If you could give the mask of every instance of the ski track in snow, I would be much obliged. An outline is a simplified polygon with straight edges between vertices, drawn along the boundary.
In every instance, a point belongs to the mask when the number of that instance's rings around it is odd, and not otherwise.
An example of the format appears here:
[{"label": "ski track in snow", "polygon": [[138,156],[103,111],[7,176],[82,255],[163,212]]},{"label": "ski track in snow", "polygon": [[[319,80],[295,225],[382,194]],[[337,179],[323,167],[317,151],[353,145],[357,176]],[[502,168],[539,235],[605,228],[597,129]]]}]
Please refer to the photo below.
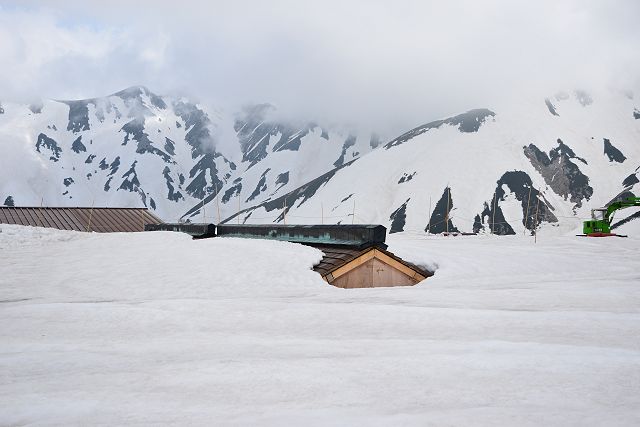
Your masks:
[{"label": "ski track in snow", "polygon": [[422,234],[400,233],[388,237],[390,250],[412,262],[437,268],[435,276],[413,287],[345,290],[328,286],[309,268],[321,258],[318,250],[284,242],[222,238],[194,241],[185,235],[162,232],[100,235],[1,225],[0,240],[0,425],[42,424],[47,425],[300,425],[639,425],[640,419],[640,310],[639,237],[594,239],[540,235],[536,244],[531,237],[429,237]]}]

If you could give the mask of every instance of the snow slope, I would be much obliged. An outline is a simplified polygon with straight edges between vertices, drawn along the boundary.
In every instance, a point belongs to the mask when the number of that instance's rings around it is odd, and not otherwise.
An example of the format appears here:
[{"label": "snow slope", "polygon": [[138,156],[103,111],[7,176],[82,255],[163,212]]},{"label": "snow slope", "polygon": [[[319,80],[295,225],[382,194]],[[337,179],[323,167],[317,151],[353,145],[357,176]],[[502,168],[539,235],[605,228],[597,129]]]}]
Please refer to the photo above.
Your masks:
[{"label": "snow slope", "polygon": [[[286,208],[288,222],[380,223],[388,226],[392,232],[404,231],[437,233],[448,230],[505,234],[522,234],[541,223],[560,235],[581,232],[582,220],[590,218],[590,209],[603,206],[624,191],[626,196],[638,194],[640,163],[640,117],[634,113],[637,102],[629,93],[606,91],[588,94],[582,90],[490,109],[479,109],[417,127],[347,165],[338,168],[295,191],[246,210],[239,215],[241,222],[283,222]],[[621,219],[637,212],[632,209],[619,214]],[[449,212],[449,225],[444,219]]]},{"label": "snow slope", "polygon": [[0,267],[0,425],[44,424],[49,425],[173,425],[533,425],[628,426],[640,424],[640,289],[638,285],[638,238],[611,239],[560,238],[541,233],[535,245],[530,237],[444,237],[410,233],[394,234],[388,240],[390,249],[410,261],[437,268],[435,276],[413,287],[347,290],[329,287],[310,268],[321,256],[315,249],[283,242],[222,238],[194,241],[183,235],[162,232],[100,235],[0,225]]},{"label": "snow slope", "polygon": [[[267,105],[251,106],[237,113],[224,111],[182,98],[156,95],[145,87],[135,86],[105,97],[70,101],[48,100],[34,106],[3,102],[0,113],[0,204],[22,206],[75,206],[148,207],[166,221],[177,221],[186,214],[217,223],[218,213],[224,218],[244,207],[288,191],[327,171],[372,149],[376,142],[375,135],[322,126],[311,122],[299,124],[276,118],[275,107]],[[208,213],[199,209],[203,199],[214,200],[218,191],[221,195]]]}]

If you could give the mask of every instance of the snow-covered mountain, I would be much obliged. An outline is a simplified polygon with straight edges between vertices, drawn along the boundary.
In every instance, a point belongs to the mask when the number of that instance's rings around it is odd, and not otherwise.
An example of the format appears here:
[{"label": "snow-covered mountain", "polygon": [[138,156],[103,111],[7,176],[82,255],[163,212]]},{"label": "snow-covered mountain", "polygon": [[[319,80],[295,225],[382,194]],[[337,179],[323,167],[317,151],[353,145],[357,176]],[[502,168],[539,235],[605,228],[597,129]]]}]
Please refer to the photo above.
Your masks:
[{"label": "snow-covered mountain", "polygon": [[[343,164],[287,194],[264,202],[227,220],[258,222],[275,217],[278,221],[303,222],[381,223],[389,226],[392,233],[405,230],[437,233],[445,231],[492,232],[499,234],[525,233],[540,224],[559,233],[570,233],[580,229],[582,219],[590,218],[590,209],[608,204],[613,197],[639,194],[640,162],[640,112],[632,94],[613,91],[590,94],[583,91],[574,91],[502,108],[478,109],[416,127],[362,157]],[[618,214],[618,219],[639,217],[637,210],[629,209]]]},{"label": "snow-covered mountain", "polygon": [[[511,105],[482,108],[421,125],[393,139],[385,139],[372,132],[323,126],[311,120],[304,122],[280,119],[270,104],[251,105],[236,113],[206,107],[183,98],[161,97],[142,87],[133,87],[106,97],[75,101],[48,101],[30,105],[5,103],[0,106],[0,145],[3,154],[0,172],[0,203],[20,205],[147,206],[167,221],[189,220],[215,222],[222,220],[255,223],[383,223],[393,231],[524,233],[542,222],[543,228],[574,232],[594,207],[601,207],[618,195],[638,194],[640,175],[640,104],[630,92],[606,91],[595,93],[573,91]],[[631,208],[618,218],[639,217]]]},{"label": "snow-covered mountain", "polygon": [[[147,206],[168,222],[196,216],[198,220],[217,221],[218,213],[223,218],[246,206],[286,192],[327,171],[372,149],[378,141],[372,134],[362,135],[321,127],[313,123],[296,124],[270,119],[275,109],[268,105],[252,106],[235,115],[216,109],[210,109],[185,99],[158,96],[144,87],[132,87],[107,97],[72,101],[48,100],[38,104],[26,105],[6,103],[0,105],[0,146],[3,154],[0,172],[0,203],[20,205],[75,206]],[[201,211],[202,199],[212,202],[220,193],[214,210]]]}]

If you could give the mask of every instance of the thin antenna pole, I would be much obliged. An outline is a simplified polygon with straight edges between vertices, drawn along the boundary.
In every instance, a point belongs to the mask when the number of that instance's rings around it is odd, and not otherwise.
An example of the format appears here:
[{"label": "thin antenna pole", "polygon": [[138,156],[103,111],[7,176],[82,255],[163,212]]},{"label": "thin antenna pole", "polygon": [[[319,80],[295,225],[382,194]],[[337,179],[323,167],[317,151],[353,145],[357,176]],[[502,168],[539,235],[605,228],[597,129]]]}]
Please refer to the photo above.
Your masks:
[{"label": "thin antenna pole", "polygon": [[447,200],[446,211],[445,222],[446,232],[448,235],[449,229],[448,231],[449,219],[449,215],[450,195],[450,188],[448,185],[447,190]]},{"label": "thin antenna pole", "polygon": [[238,208],[237,223],[240,224],[240,209],[241,205],[240,200],[240,191],[238,191]]},{"label": "thin antenna pole", "polygon": [[43,196],[41,196],[41,201],[40,208],[39,212],[40,214],[38,218],[40,222],[40,227],[43,227],[44,225],[42,209],[43,207]]},{"label": "thin antenna pole", "polygon": [[428,213],[429,217],[427,229],[427,234],[430,234],[430,224],[432,204],[432,199],[430,195],[429,200],[429,209]]},{"label": "thin antenna pole", "polygon": [[90,212],[88,224],[87,229],[86,231],[89,232],[91,231],[91,226],[92,216],[94,205],[94,200],[92,200],[92,206],[90,210]]},{"label": "thin antenna pole", "polygon": [[220,214],[219,197],[219,193],[217,183],[216,184],[216,196],[217,214],[217,222],[219,225],[220,221]]},{"label": "thin antenna pole", "polygon": [[527,205],[525,217],[525,227],[524,234],[526,237],[526,234],[528,227],[529,207],[530,203],[530,199],[532,187],[530,186],[528,198],[527,203]]},{"label": "thin antenna pole", "polygon": [[536,212],[535,221],[535,226],[534,243],[537,243],[537,234],[538,218],[539,204],[540,200],[538,197],[537,202]]},{"label": "thin antenna pole", "polygon": [[498,192],[494,192],[492,215],[491,234],[494,234],[495,217],[496,203],[496,193]]},{"label": "thin antenna pole", "polygon": [[352,219],[352,225],[354,224],[355,214],[355,196],[353,202]]},{"label": "thin antenna pole", "polygon": [[286,196],[283,201],[283,215],[284,225],[286,225],[286,211],[287,213],[286,206]]}]

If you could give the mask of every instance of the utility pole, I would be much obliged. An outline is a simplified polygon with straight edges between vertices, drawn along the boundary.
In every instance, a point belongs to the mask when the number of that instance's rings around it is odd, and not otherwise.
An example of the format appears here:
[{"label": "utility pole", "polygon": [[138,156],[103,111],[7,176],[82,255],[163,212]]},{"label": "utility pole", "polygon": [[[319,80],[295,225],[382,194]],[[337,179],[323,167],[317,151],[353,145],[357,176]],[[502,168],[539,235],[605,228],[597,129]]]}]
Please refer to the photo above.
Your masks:
[{"label": "utility pole", "polygon": [[428,218],[427,234],[430,234],[430,225],[431,227],[430,220],[431,218],[432,200],[430,195],[429,200],[429,205]]},{"label": "utility pole", "polygon": [[353,202],[352,219],[352,225],[354,224],[355,214],[355,196]]},{"label": "utility pole", "polygon": [[535,219],[535,226],[534,243],[537,243],[537,232],[538,220],[539,204],[540,200],[538,197],[537,203]]},{"label": "utility pole", "polygon": [[448,235],[449,230],[449,226],[448,228],[449,222],[449,215],[450,195],[450,188],[448,185],[447,190],[447,202],[446,209],[445,222],[446,232]]},{"label": "utility pole", "polygon": [[287,214],[286,205],[286,196],[283,201],[283,217],[284,225],[286,225],[286,212]]},{"label": "utility pole", "polygon": [[495,224],[495,219],[496,201],[496,193],[498,192],[494,192],[493,204],[492,215],[491,234],[494,234]]},{"label": "utility pole", "polygon": [[525,227],[524,234],[526,237],[526,233],[528,228],[529,207],[532,187],[531,185],[529,189],[529,194],[528,196],[526,212],[525,217]]},{"label": "utility pole", "polygon": [[217,183],[216,184],[216,196],[217,214],[217,222],[219,225],[220,221],[220,214],[219,197],[219,193]]},{"label": "utility pole", "polygon": [[94,205],[94,200],[92,200],[92,205],[90,211],[89,219],[87,229],[86,231],[89,232],[91,231],[91,224],[92,216]]}]

